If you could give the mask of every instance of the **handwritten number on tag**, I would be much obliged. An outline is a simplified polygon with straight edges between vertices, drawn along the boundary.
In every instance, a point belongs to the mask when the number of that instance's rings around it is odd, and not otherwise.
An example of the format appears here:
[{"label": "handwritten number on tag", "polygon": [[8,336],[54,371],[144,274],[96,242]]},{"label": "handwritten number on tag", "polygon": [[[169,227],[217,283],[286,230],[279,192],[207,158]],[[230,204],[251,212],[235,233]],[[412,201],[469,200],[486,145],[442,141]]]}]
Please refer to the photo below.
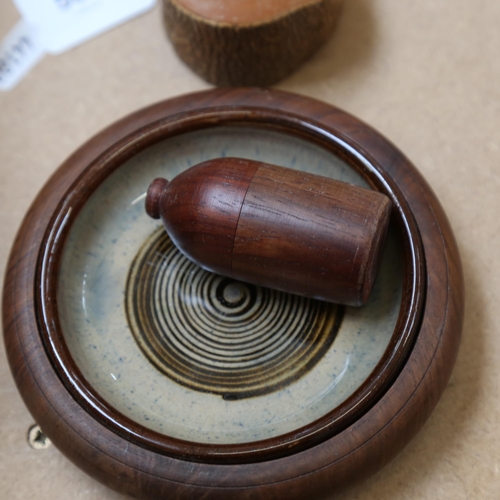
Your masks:
[{"label": "handwritten number on tag", "polygon": [[67,9],[79,6],[90,3],[89,0],[54,0],[54,1],[59,8],[63,10],[67,10]]},{"label": "handwritten number on tag", "polygon": [[33,66],[43,57],[44,51],[39,42],[38,34],[37,30],[22,20],[20,20],[8,34],[0,44],[0,91],[4,91],[12,89]]},{"label": "handwritten number on tag", "polygon": [[0,57],[0,82],[4,80],[7,74],[11,73],[14,69],[14,66],[21,64],[23,58],[27,56],[33,47],[33,42],[24,34],[8,47],[6,49]]}]

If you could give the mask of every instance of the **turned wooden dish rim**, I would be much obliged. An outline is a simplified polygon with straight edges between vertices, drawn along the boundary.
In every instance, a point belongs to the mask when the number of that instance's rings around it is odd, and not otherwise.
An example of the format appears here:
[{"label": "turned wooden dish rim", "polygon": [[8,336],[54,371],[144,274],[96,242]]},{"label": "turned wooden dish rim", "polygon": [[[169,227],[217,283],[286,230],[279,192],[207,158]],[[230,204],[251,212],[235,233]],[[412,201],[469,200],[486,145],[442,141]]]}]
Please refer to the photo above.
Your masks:
[{"label": "turned wooden dish rim", "polygon": [[[48,355],[58,375],[68,391],[91,416],[123,438],[153,451],[184,460],[213,463],[247,463],[278,458],[309,448],[339,433],[365,413],[381,398],[404,365],[418,331],[425,293],[425,262],[419,231],[410,208],[394,181],[368,152],[360,150],[343,137],[341,131],[328,130],[296,114],[253,106],[223,104],[216,110],[204,110],[178,114],[140,126],[97,157],[74,179],[70,188],[62,195],[43,239],[34,283],[38,291],[36,308],[40,332]],[[65,343],[57,312],[57,275],[66,237],[73,222],[89,197],[106,178],[128,159],[156,143],[183,133],[218,126],[242,126],[277,130],[318,144],[334,153],[359,172],[371,186],[388,195],[394,203],[393,218],[403,242],[404,266],[403,293],[398,321],[388,347],[372,373],[355,392],[336,408],[315,421],[294,431],[276,437],[248,443],[216,445],[190,442],[170,437],[148,429],[121,414],[109,405],[90,385],[77,367]]]}]

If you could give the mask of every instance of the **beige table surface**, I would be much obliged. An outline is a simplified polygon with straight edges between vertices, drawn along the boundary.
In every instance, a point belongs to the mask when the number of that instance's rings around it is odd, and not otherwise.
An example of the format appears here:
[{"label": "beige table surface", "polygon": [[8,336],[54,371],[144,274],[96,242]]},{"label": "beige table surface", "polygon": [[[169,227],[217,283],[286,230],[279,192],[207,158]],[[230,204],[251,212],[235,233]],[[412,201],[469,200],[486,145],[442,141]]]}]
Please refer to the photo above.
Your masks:
[{"label": "beige table surface", "polygon": [[[500,499],[500,328],[498,318],[500,299],[500,277],[498,261],[500,234],[500,0],[348,0],[336,35],[311,61],[277,86],[338,105],[376,127],[411,158],[435,190],[449,217],[461,249],[467,296],[463,342],[451,381],[433,415],[416,438],[387,468],[338,497],[342,500],[367,499]],[[10,247],[23,216],[41,186],[64,159],[94,133],[132,111],[165,98],[209,87],[178,60],[162,29],[159,7],[151,12],[60,56],[47,56],[14,90],[0,95],[0,268],[4,269]],[[12,380],[2,345],[0,349],[0,499],[116,499],[124,498],[91,479],[64,458],[54,446],[36,452],[26,443],[26,432],[33,420],[22,403]],[[19,17],[9,0],[0,0],[0,38],[7,33]]]}]

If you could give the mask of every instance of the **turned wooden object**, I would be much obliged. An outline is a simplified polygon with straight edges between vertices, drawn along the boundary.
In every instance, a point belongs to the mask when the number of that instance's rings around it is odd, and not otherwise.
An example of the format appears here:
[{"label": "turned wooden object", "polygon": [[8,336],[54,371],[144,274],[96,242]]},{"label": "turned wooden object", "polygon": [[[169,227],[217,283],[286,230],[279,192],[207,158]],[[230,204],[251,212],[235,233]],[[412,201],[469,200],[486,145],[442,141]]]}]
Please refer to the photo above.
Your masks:
[{"label": "turned wooden object", "polygon": [[180,174],[170,182],[160,178],[153,181],[148,190],[146,201],[146,212],[154,218],[161,218],[171,239],[185,255],[205,269],[240,280],[309,297],[348,305],[361,306],[368,300],[374,281],[389,221],[391,205],[389,198],[381,193],[317,175],[250,160],[234,158],[221,158],[201,163]]},{"label": "turned wooden object", "polygon": [[[124,494],[143,499],[160,498],[223,500],[266,498],[294,500],[333,497],[377,471],[397,455],[426,422],[438,402],[450,377],[459,348],[464,312],[464,285],[459,251],[448,220],[433,191],[404,154],[372,128],[352,116],[326,103],[275,90],[243,89],[232,90],[214,89],[204,92],[182,96],[147,107],[110,126],[81,147],[55,172],[27,213],[14,244],[5,273],[2,320],[7,357],[17,386],[30,412],[46,434],[65,455],[89,475]],[[82,377],[66,348],[57,313],[58,271],[70,225],[95,190],[132,157],[152,145],[194,130],[210,130],[214,125],[261,126],[264,114],[266,129],[301,137],[337,153],[373,184],[382,179],[380,189],[394,200],[392,216],[405,263],[401,310],[392,345],[393,351],[379,363],[378,369],[348,401],[305,429],[262,441],[233,445],[180,442],[127,420],[86,385],[81,391]],[[404,328],[415,332],[414,336],[401,336]],[[394,366],[394,350],[403,357]]]},{"label": "turned wooden object", "polygon": [[242,0],[164,0],[164,21],[167,33],[180,58],[199,75],[211,83],[222,86],[248,85],[255,86],[268,86],[287,76],[310,57],[333,33],[340,13],[343,0],[276,0],[268,1]]}]

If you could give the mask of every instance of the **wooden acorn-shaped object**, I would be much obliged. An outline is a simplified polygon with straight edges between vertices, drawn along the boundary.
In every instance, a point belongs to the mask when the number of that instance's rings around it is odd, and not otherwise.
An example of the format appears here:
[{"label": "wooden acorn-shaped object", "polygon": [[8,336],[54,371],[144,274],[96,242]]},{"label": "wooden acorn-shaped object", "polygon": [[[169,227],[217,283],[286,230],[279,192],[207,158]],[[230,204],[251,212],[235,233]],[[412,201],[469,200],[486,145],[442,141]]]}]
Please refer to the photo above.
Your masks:
[{"label": "wooden acorn-shaped object", "polygon": [[247,0],[163,0],[165,26],[169,37],[180,58],[199,75],[211,83],[222,86],[269,86],[290,74],[316,52],[332,35],[340,15],[343,0],[267,0],[263,1]]},{"label": "wooden acorn-shaped object", "polygon": [[377,192],[321,176],[250,160],[234,158],[222,158],[204,162],[188,169],[170,181],[159,178],[151,182],[146,199],[146,211],[152,218],[161,218],[171,239],[185,255],[205,269],[239,280],[309,297],[349,305],[360,306],[367,301],[373,285],[390,217],[391,203],[388,197]]}]

